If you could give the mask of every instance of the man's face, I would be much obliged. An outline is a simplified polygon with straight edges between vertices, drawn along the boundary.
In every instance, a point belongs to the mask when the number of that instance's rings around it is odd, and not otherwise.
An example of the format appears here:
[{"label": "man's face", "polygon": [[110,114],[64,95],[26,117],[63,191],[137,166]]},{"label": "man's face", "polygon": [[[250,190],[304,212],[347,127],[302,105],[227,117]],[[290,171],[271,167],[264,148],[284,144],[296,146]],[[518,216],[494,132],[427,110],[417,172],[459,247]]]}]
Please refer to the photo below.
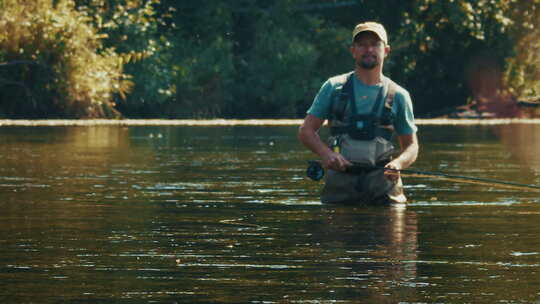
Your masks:
[{"label": "man's face", "polygon": [[357,35],[355,40],[351,48],[351,52],[357,66],[359,66],[364,69],[370,70],[381,64],[389,51],[389,47],[382,41],[378,37],[375,33],[367,31],[369,32],[363,32]]}]

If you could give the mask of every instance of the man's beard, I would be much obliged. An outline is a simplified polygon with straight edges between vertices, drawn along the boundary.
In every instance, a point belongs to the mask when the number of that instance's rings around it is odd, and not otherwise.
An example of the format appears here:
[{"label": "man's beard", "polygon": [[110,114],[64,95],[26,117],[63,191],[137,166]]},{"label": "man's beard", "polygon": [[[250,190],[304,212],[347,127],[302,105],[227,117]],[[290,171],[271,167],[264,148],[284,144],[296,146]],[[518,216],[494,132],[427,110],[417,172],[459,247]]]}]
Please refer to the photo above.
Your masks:
[{"label": "man's beard", "polygon": [[379,63],[376,56],[363,56],[357,63],[357,65],[365,69],[370,70],[374,69],[378,64]]}]

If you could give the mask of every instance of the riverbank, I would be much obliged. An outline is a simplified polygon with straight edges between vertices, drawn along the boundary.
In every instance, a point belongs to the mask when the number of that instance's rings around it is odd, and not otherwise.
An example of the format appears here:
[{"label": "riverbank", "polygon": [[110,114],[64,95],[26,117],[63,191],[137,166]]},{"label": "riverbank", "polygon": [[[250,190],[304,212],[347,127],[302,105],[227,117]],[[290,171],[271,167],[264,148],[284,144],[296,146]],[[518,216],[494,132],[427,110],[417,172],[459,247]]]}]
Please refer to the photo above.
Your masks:
[{"label": "riverbank", "polygon": [[[5,126],[116,126],[212,126],[262,126],[266,125],[271,126],[281,126],[300,125],[303,121],[300,119],[206,119],[197,120],[195,119],[177,120],[159,119],[121,119],[113,120],[101,119],[79,120],[50,119],[36,120],[18,120],[6,119],[0,121],[0,127]],[[518,124],[540,124],[540,119],[416,119],[417,125],[495,125]]]}]

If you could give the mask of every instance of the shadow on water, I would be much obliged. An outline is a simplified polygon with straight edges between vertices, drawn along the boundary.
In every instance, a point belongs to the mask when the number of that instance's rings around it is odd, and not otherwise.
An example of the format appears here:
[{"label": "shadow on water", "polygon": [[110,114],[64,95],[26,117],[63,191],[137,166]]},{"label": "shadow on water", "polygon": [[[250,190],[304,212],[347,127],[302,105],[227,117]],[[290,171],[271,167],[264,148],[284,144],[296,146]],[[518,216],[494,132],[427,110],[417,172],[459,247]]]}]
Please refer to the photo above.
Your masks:
[{"label": "shadow on water", "polygon": [[[537,239],[538,194],[504,189],[489,188],[434,179],[409,178],[405,180],[411,204],[407,207],[377,208],[323,205],[317,200],[321,184],[308,181],[304,176],[306,160],[314,157],[298,144],[295,137],[296,126],[150,127],[94,126],[86,127],[0,128],[0,255],[0,302],[6,303],[320,303],[531,302],[540,298],[531,288],[538,285],[540,243]],[[419,133],[422,144],[421,156],[415,169],[539,184],[538,159],[529,137],[515,134],[534,134],[536,126],[510,129],[495,126],[422,126]]]}]

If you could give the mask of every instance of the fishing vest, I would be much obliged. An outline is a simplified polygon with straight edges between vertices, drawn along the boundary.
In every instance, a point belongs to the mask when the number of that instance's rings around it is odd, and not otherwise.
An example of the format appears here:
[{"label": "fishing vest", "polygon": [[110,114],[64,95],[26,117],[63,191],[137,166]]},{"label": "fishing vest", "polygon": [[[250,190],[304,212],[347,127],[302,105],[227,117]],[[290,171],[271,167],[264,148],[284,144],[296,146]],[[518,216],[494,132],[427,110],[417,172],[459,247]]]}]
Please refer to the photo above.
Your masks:
[{"label": "fishing vest", "polygon": [[[392,137],[394,132],[393,124],[394,120],[392,109],[393,102],[397,86],[392,80],[385,78],[370,112],[366,114],[358,114],[356,104],[353,84],[355,75],[352,71],[346,77],[346,82],[337,84],[331,101],[329,122],[331,135],[348,134],[353,138],[359,140],[372,140],[376,137],[382,137],[389,141]],[[382,97],[385,91],[387,96]]]},{"label": "fishing vest", "polygon": [[[396,151],[391,141],[394,133],[392,107],[398,86],[388,78],[383,78],[383,85],[380,89],[372,108],[367,114],[358,114],[355,98],[353,82],[356,75],[352,72],[343,76],[341,83],[336,84],[335,90],[331,96],[329,119],[330,132],[329,145],[333,150],[340,153],[351,162],[369,167],[382,167],[391,160],[392,156]],[[341,172],[329,170],[325,177],[325,184],[321,196],[321,201],[330,203],[337,202],[346,202],[369,203],[386,199],[396,202],[402,203],[406,201],[403,191],[401,178],[395,184],[385,177],[383,169],[367,169],[362,172]]]}]

